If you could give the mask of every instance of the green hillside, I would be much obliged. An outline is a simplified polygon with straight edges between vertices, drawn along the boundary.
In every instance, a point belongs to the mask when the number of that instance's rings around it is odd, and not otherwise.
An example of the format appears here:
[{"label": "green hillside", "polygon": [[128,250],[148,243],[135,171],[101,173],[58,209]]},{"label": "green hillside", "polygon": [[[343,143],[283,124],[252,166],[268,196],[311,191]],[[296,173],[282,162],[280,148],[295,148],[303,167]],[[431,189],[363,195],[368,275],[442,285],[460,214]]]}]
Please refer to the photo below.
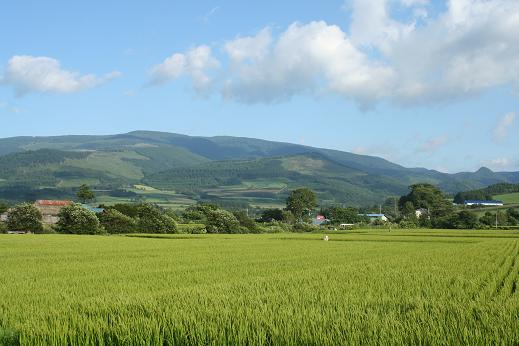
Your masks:
[{"label": "green hillside", "polygon": [[519,204],[519,192],[515,192],[517,193],[513,193],[498,195],[494,196],[495,199],[503,201],[506,204]]},{"label": "green hillside", "polygon": [[[505,200],[514,200],[514,196],[506,197],[510,194],[514,194],[519,192],[519,184],[500,183],[498,184],[494,184],[481,189],[458,192],[454,198],[454,202],[458,204],[463,204],[465,200],[490,200],[494,199],[501,200],[507,203]],[[507,202],[509,203],[515,203],[517,202]]]},{"label": "green hillside", "polygon": [[397,195],[405,192],[408,186],[392,178],[370,174],[341,165],[320,154],[314,153],[263,159],[238,161],[218,161],[187,168],[169,170],[147,176],[144,180],[148,185],[163,189],[172,189],[180,191],[203,193],[207,198],[214,197],[237,198],[267,198],[280,200],[285,198],[288,190],[306,185],[318,192],[321,201],[331,203],[335,201],[339,202],[356,204],[375,203],[390,195]]},{"label": "green hillside", "polygon": [[478,189],[497,183],[519,183],[519,172],[497,173],[485,168],[473,173],[447,174],[422,168],[406,168],[381,158],[307,146],[248,138],[223,136],[213,137],[199,137],[170,133],[146,131],[136,131],[124,134],[92,136],[19,137],[0,139],[0,199],[70,196],[75,188],[85,183],[104,193],[110,200],[120,198],[148,198],[144,191],[131,189],[135,185],[149,185],[160,190],[157,199],[167,203],[174,203],[178,200],[219,199],[243,201],[249,203],[265,205],[277,205],[284,199],[288,189],[306,185],[316,190],[324,203],[369,204],[383,202],[386,197],[403,194],[409,185],[421,182],[435,184],[448,193]]}]

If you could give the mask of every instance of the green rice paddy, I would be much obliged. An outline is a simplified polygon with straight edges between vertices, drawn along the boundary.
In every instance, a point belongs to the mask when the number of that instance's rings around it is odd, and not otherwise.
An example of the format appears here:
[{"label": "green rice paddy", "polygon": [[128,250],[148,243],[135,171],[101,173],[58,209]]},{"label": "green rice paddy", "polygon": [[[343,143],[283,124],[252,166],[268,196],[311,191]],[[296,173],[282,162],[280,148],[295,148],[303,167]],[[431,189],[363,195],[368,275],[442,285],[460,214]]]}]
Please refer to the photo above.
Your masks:
[{"label": "green rice paddy", "polygon": [[79,345],[143,345],[204,344],[253,345],[424,344],[480,344],[519,344],[519,232],[507,231],[358,231],[347,234],[331,234],[327,243],[317,234],[212,235],[172,235],[149,238],[116,236],[28,235],[0,235],[0,344]]}]

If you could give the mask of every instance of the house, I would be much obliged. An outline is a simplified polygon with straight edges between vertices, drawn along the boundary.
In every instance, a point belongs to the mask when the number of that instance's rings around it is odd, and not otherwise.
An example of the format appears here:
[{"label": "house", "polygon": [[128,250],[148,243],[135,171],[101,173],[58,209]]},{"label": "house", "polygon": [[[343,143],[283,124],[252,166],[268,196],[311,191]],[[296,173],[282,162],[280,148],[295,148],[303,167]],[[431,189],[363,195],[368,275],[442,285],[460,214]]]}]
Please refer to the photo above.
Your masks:
[{"label": "house", "polygon": [[360,214],[361,216],[365,216],[369,218],[371,222],[375,221],[376,220],[380,220],[385,222],[389,220],[388,219],[384,214],[377,214],[373,213],[375,214]]},{"label": "house", "polygon": [[319,226],[325,223],[331,221],[327,219],[326,218],[326,217],[322,215],[318,215],[312,220],[312,224],[316,226]]},{"label": "house", "polygon": [[1,214],[0,215],[0,222],[6,222],[8,218],[8,215],[9,211],[6,212]]},{"label": "house", "polygon": [[427,216],[429,213],[428,209],[422,208],[415,210],[415,215],[417,219],[419,219],[423,216]]},{"label": "house", "polygon": [[59,219],[58,215],[61,209],[62,208],[69,205],[74,202],[67,200],[37,200],[34,205],[41,213],[43,217],[42,219],[42,223],[52,225],[57,223]]},{"label": "house", "polygon": [[502,206],[505,204],[501,201],[495,200],[465,200],[464,203],[465,206]]}]

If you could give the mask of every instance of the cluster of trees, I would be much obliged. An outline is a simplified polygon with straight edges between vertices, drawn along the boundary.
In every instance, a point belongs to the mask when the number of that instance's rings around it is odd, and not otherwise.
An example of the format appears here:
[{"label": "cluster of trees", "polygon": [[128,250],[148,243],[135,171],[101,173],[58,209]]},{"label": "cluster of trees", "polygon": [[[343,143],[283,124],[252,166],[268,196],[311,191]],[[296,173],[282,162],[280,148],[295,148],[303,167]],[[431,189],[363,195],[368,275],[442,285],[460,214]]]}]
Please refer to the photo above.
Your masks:
[{"label": "cluster of trees", "polygon": [[[77,234],[128,233],[252,233],[287,231],[311,231],[317,229],[310,224],[313,212],[317,207],[317,199],[315,193],[307,188],[300,188],[291,192],[286,200],[285,209],[275,208],[263,210],[257,219],[250,217],[247,211],[241,210],[228,211],[213,203],[201,203],[191,206],[180,212],[175,212],[147,203],[129,203],[110,206],[101,206],[105,211],[96,214],[84,208],[79,204],[74,204],[64,207],[60,210],[58,223],[51,229],[56,232]],[[473,229],[483,227],[500,226],[519,226],[519,211],[510,209],[503,212],[487,213],[481,217],[468,209],[458,210],[438,188],[430,184],[415,184],[410,187],[410,192],[399,199],[397,213],[390,215],[390,222],[398,224],[402,228],[434,228]],[[9,210],[6,225],[0,225],[0,230],[42,232],[46,230],[42,223],[42,214],[31,204],[23,203]],[[367,211],[349,207],[331,206],[319,210],[334,226],[342,223],[355,224],[367,224],[371,221],[363,214]],[[77,192],[77,199],[83,203],[95,200],[95,194],[84,184]],[[5,212],[9,207],[5,204],[0,203],[0,213]],[[390,202],[385,207],[390,208]]]},{"label": "cluster of trees", "polygon": [[338,206],[332,206],[321,210],[321,214],[327,218],[333,224],[343,224],[341,223],[350,224],[356,224],[363,223],[365,224],[370,222],[369,218],[364,215],[360,215],[359,209],[351,207],[346,207],[346,208]]},{"label": "cluster of trees", "polygon": [[[409,194],[401,197],[399,201],[400,216],[395,220],[404,228],[424,227],[429,228],[466,229],[473,229],[483,227],[496,226],[496,216],[498,226],[515,226],[519,225],[519,213],[512,208],[503,213],[498,212],[494,213],[488,212],[480,218],[477,214],[470,210],[464,209],[462,210],[456,209],[452,202],[448,200],[441,190],[430,184],[416,184],[411,186]],[[417,209],[419,212],[417,216]]]},{"label": "cluster of trees", "polygon": [[[61,233],[75,234],[130,233],[176,233],[180,232],[199,233],[254,233],[278,231],[308,231],[314,229],[304,223],[309,220],[311,212],[317,205],[315,193],[309,189],[301,188],[291,192],[286,203],[286,209],[266,209],[259,219],[252,219],[244,210],[229,211],[221,208],[214,204],[202,203],[192,206],[179,213],[164,209],[150,203],[134,203],[118,204],[111,206],[99,205],[105,211],[96,214],[84,208],[79,204],[74,204],[61,208],[58,222],[51,230]],[[39,210],[31,204],[23,203],[10,210],[5,229],[12,231],[20,231],[43,232],[42,216]],[[92,201],[96,195],[84,184],[77,193],[77,197],[80,202]]]},{"label": "cluster of trees", "polygon": [[[51,229],[45,228],[42,222],[42,214],[33,204],[22,203],[9,210],[5,227],[6,231],[18,231],[40,233],[46,231],[52,231],[67,234],[75,234],[132,233],[136,232],[151,233],[177,233],[177,222],[166,211],[154,205],[145,203],[125,206],[119,205],[105,209],[102,213],[97,214],[84,208],[79,204],[72,204],[61,208],[58,215],[59,220]],[[117,209],[123,209],[123,213]]]}]

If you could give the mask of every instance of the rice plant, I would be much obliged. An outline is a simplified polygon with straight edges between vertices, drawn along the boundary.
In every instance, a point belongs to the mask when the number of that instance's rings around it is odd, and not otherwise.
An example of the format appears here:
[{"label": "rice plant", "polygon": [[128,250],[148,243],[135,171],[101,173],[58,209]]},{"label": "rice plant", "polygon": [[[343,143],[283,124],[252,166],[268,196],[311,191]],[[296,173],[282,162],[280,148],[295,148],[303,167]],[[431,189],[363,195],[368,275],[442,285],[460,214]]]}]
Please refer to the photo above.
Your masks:
[{"label": "rice plant", "polygon": [[0,235],[0,344],[55,345],[155,345],[210,344],[219,345],[384,344],[519,344],[519,233],[510,231],[482,232],[451,231],[359,232],[348,234],[332,234],[326,243],[319,234],[238,235],[172,235],[150,238],[115,236],[31,235],[18,236]]}]

